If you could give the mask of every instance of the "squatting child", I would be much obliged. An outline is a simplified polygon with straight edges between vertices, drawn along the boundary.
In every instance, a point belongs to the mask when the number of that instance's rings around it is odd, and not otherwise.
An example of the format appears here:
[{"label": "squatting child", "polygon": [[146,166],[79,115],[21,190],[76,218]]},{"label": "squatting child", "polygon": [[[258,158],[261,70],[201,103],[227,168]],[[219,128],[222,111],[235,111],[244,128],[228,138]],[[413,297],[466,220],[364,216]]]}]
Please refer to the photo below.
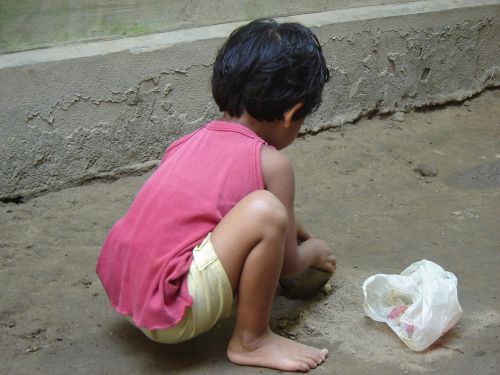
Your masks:
[{"label": "squatting child", "polygon": [[163,343],[179,343],[209,330],[220,319],[232,313],[233,297],[237,295],[234,331],[228,345],[227,356],[235,364],[268,367],[288,371],[307,371],[326,361],[327,350],[310,347],[277,335],[269,328],[269,315],[279,278],[298,274],[311,266],[331,272],[335,269],[335,258],[326,242],[310,236],[294,217],[294,173],[290,160],[280,151],[294,141],[306,117],[320,106],[323,87],[330,77],[317,37],[306,27],[293,23],[278,23],[271,19],[259,19],[234,31],[218,52],[213,69],[212,94],[224,117],[213,121],[172,143],[167,149],[159,167],[139,191],[125,215],[114,224],[103,245],[97,264],[97,272],[113,307],[153,340]]}]

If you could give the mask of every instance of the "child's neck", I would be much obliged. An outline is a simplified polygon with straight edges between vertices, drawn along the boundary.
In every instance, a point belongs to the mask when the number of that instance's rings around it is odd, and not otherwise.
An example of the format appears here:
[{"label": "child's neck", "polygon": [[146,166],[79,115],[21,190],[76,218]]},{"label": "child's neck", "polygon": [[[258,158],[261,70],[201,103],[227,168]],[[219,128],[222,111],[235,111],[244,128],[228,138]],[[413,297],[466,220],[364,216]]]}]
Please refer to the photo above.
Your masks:
[{"label": "child's neck", "polygon": [[241,116],[231,116],[229,113],[225,112],[222,118],[222,120],[240,124],[250,129],[251,130],[264,140],[269,141],[267,132],[271,124],[267,122],[257,120],[250,115],[245,110]]}]

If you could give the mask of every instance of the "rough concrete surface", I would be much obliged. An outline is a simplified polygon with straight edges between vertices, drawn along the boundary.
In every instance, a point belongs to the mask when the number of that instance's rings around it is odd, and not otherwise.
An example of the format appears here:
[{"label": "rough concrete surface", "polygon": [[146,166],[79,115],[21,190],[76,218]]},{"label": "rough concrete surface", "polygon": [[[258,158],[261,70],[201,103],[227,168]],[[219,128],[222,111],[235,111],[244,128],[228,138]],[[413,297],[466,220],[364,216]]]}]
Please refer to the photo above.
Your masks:
[{"label": "rough concrete surface", "polygon": [[[361,120],[354,125],[301,137],[286,151],[295,165],[297,189],[296,214],[315,235],[329,242],[337,254],[338,266],[328,294],[317,294],[308,300],[292,301],[278,294],[272,313],[272,326],[283,334],[309,344],[325,346],[331,351],[329,360],[311,374],[390,374],[491,375],[500,373],[500,297],[499,292],[500,236],[498,225],[500,206],[500,90],[492,90],[461,104],[430,111],[410,112],[401,120],[387,116]],[[272,374],[276,371],[234,366],[225,357],[226,342],[231,333],[232,319],[223,321],[211,331],[187,343],[169,346],[151,342],[110,309],[94,271],[100,246],[108,229],[123,213],[148,174],[124,178],[111,183],[97,183],[46,194],[22,204],[0,204],[0,211],[0,342],[0,374]],[[384,324],[371,321],[363,314],[361,285],[366,278],[376,273],[399,273],[410,264],[421,259],[432,260],[457,276],[459,297],[464,313],[457,326],[428,350],[421,353],[411,352]],[[436,176],[422,176],[416,166],[426,166],[436,172]]]},{"label": "rough concrete surface", "polygon": [[[90,48],[84,44],[55,49],[38,50],[29,55],[23,53],[0,55],[0,139],[0,200],[5,201],[18,201],[30,196],[79,184],[98,178],[112,178],[148,169],[159,159],[166,144],[179,135],[187,133],[218,113],[211,99],[209,81],[215,52],[230,29],[227,24],[203,29],[191,29],[151,36],[147,39],[130,39],[92,44]],[[437,0],[385,5],[294,16],[288,19],[301,21],[314,28],[322,43],[333,76],[326,88],[322,108],[306,122],[305,132],[313,132],[330,127],[343,125],[374,113],[403,113],[415,108],[465,99],[488,88],[500,85],[499,65],[500,1],[490,0]],[[133,49],[123,49],[123,43],[136,43]]]}]

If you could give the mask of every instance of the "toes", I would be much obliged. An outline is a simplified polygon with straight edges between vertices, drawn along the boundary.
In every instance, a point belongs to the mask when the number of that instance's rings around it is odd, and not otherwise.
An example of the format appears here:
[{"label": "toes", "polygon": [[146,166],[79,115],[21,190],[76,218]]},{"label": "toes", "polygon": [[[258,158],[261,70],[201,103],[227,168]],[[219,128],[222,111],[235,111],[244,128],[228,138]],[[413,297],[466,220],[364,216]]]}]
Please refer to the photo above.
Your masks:
[{"label": "toes", "polygon": [[316,361],[312,358],[308,358],[305,360],[310,369],[313,369],[317,367],[318,366],[318,362]]},{"label": "toes", "polygon": [[309,365],[305,362],[299,361],[296,364],[296,370],[294,371],[308,372],[310,369]]},{"label": "toes", "polygon": [[322,363],[326,360],[327,352],[326,353],[322,350],[318,351],[316,351],[310,354],[308,357],[316,363],[316,365],[320,365]]}]

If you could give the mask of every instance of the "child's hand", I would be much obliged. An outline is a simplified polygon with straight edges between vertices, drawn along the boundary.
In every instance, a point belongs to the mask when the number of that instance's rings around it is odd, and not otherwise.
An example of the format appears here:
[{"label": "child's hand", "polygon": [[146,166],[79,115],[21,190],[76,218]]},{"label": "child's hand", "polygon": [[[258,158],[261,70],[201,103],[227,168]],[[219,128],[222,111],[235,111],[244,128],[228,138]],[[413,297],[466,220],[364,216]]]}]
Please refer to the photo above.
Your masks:
[{"label": "child's hand", "polygon": [[325,241],[319,239],[311,238],[306,241],[302,244],[306,244],[310,248],[309,250],[314,252],[315,258],[311,266],[328,272],[334,272],[336,268],[336,257],[334,256],[332,251]]},{"label": "child's hand", "polygon": [[318,257],[316,262],[312,264],[312,267],[315,267],[325,271],[331,272],[335,272],[335,268],[337,267],[337,259],[330,248],[325,241],[317,239],[318,238],[313,238],[314,242],[314,247],[317,252],[317,257]]}]

